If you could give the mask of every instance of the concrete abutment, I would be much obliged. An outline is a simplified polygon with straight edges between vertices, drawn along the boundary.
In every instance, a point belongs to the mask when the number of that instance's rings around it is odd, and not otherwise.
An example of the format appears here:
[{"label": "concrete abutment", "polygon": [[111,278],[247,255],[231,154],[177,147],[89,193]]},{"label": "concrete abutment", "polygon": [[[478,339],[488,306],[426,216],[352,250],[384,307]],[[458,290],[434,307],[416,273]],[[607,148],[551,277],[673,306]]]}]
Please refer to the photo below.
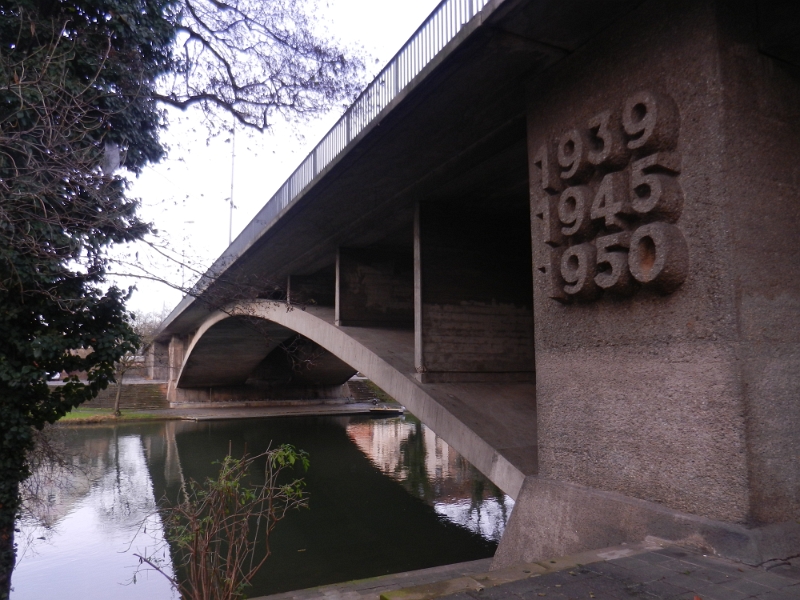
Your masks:
[{"label": "concrete abutment", "polygon": [[[497,566],[657,535],[754,564],[800,552],[800,377],[800,264],[797,260],[800,194],[797,166],[800,146],[800,79],[797,72],[759,52],[757,2],[646,2],[551,70],[530,80],[528,88],[528,131],[531,187],[539,458],[539,473],[526,481],[498,553]],[[648,259],[640,241],[648,236],[657,266],[643,266]],[[671,282],[647,274],[662,267],[678,274]],[[620,204],[608,213],[609,202]]]}]

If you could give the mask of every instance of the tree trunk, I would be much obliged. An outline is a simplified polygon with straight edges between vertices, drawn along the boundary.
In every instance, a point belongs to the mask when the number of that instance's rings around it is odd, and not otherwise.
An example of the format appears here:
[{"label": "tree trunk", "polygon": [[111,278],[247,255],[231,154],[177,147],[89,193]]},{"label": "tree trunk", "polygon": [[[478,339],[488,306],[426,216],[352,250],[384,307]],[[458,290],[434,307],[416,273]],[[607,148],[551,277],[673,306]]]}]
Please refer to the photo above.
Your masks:
[{"label": "tree trunk", "polygon": [[124,375],[121,375],[116,385],[116,394],[114,408],[114,416],[118,417],[121,416],[120,406],[120,402],[122,386],[122,379]]},{"label": "tree trunk", "polygon": [[0,600],[8,600],[10,594],[11,576],[15,562],[14,533],[13,523],[9,526],[4,524],[0,529]]},{"label": "tree trunk", "polygon": [[15,452],[0,446],[0,600],[8,600],[10,595],[11,577],[15,562],[15,550],[14,537],[16,517],[19,501],[18,496],[20,471],[24,462],[24,450]]}]

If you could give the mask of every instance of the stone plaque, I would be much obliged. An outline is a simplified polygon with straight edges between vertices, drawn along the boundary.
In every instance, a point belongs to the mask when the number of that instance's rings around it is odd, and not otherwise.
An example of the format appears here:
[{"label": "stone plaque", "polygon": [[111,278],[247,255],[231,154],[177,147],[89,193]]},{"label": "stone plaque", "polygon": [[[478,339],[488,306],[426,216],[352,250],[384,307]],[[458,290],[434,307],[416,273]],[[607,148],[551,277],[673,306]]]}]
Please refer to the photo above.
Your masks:
[{"label": "stone plaque", "polygon": [[629,97],[621,107],[600,112],[592,118],[542,142],[534,156],[533,190],[536,195],[534,215],[544,258],[537,267],[547,278],[548,296],[560,302],[591,301],[605,295],[627,297],[643,287],[670,294],[681,285],[687,276],[689,263],[688,248],[682,232],[676,225],[683,207],[683,194],[678,178],[682,162],[676,150],[680,123],[677,104],[667,95],[644,90]]}]

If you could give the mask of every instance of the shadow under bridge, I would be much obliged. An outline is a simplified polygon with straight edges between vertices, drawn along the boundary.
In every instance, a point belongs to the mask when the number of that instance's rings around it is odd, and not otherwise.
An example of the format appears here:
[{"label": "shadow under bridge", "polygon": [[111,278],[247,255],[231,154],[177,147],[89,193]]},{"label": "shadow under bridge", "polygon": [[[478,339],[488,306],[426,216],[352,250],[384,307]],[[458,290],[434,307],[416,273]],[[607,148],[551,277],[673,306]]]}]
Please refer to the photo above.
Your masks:
[{"label": "shadow under bridge", "polygon": [[[330,398],[341,394],[340,387],[358,371],[403,404],[509,495],[515,498],[525,476],[535,470],[535,406],[524,400],[534,395],[533,383],[421,383],[414,375],[414,332],[409,330],[380,328],[335,326],[333,309],[324,307],[296,308],[279,301],[253,300],[232,305],[210,315],[187,343],[184,358],[173,389],[173,401],[226,399],[226,394],[242,398],[242,389],[252,399]],[[491,398],[493,409],[489,415],[485,409],[486,398]]]}]

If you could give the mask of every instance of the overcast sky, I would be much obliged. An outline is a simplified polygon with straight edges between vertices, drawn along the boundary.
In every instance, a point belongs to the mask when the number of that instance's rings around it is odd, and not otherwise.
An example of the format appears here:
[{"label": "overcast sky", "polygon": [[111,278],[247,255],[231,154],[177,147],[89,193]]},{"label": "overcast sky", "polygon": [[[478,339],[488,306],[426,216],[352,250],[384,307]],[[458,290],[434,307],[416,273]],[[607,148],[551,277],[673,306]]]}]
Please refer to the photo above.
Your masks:
[{"label": "overcast sky", "polygon": [[[228,246],[232,164],[230,135],[222,135],[210,140],[197,111],[171,111],[170,126],[162,138],[170,148],[168,157],[133,180],[130,194],[141,199],[143,204],[140,214],[153,223],[176,253],[184,255],[187,263],[208,267]],[[295,130],[282,123],[276,124],[271,133],[261,134],[236,130],[233,196],[235,208],[232,221],[234,239],[344,112],[342,107]],[[331,0],[320,4],[320,17],[332,35],[348,46],[361,47],[373,58],[368,67],[371,74],[377,74],[439,3],[435,0]],[[117,284],[127,286],[135,283],[137,288],[129,303],[129,309],[139,312],[158,312],[171,309],[182,299],[179,291],[160,283],[120,278]],[[191,282],[196,275],[189,269],[182,269],[177,264],[161,260],[145,247],[138,246],[128,250],[124,255],[177,285]]]}]

